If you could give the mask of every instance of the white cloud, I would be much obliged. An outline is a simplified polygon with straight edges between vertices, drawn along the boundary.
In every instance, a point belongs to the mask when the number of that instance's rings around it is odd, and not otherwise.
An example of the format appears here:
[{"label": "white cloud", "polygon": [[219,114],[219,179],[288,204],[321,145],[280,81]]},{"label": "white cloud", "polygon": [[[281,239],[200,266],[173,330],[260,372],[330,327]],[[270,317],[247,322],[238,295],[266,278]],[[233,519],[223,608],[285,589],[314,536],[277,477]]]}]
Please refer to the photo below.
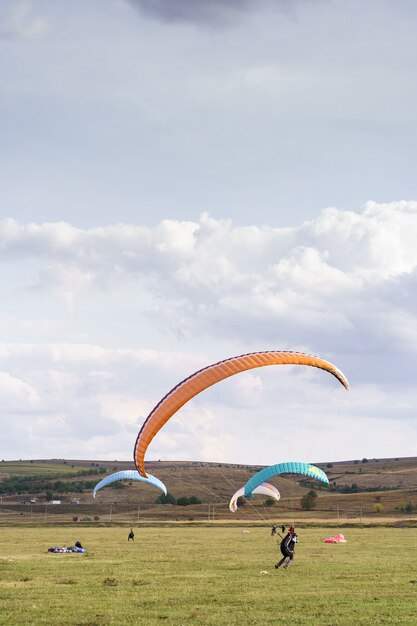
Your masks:
[{"label": "white cloud", "polygon": [[[91,293],[111,293],[128,284],[140,313],[157,318],[170,331],[174,330],[184,337],[200,334],[238,335],[244,328],[249,329],[254,340],[260,340],[276,326],[279,339],[289,335],[291,345],[301,342],[306,343],[312,330],[323,336],[349,332],[366,324],[371,335],[380,336],[380,326],[374,322],[381,317],[391,320],[403,317],[413,318],[414,312],[398,311],[397,294],[403,291],[403,280],[409,285],[417,264],[417,203],[404,201],[386,204],[368,203],[361,212],[326,209],[314,220],[292,229],[264,227],[234,227],[230,220],[215,220],[204,214],[198,223],[165,221],[154,228],[121,225],[85,230],[62,224],[19,224],[11,219],[0,223],[0,241],[3,258],[10,264],[30,261],[31,271],[37,270],[37,288],[64,302],[69,309],[75,311]],[[392,323],[385,328],[386,341],[409,342],[410,331],[400,333],[398,324]],[[33,283],[28,283],[27,290],[33,289]]]},{"label": "white cloud", "polygon": [[[284,441],[280,426],[290,410],[299,416],[300,441],[287,438],[283,451],[294,456],[297,450],[317,458],[359,457],[353,438],[332,434],[332,451],[325,455],[325,444],[318,440],[309,452],[302,441],[311,442],[315,425],[334,427],[331,404],[323,407],[323,392],[330,387],[336,403],[343,402],[343,424],[356,428],[365,419],[367,437],[373,427],[388,432],[399,422],[403,433],[410,428],[414,404],[414,363],[417,346],[416,316],[417,202],[395,202],[385,204],[369,203],[359,212],[330,209],[296,228],[235,227],[230,220],[215,220],[204,214],[198,222],[162,222],[154,228],[118,225],[86,230],[63,224],[20,224],[13,220],[0,222],[0,251],[9,269],[0,286],[9,309],[2,328],[9,333],[14,326],[32,337],[32,341],[0,343],[0,394],[4,410],[21,415],[6,439],[11,450],[18,439],[25,450],[32,445],[48,449],[48,424],[52,424],[51,441],[64,437],[75,444],[70,455],[77,456],[75,442],[84,441],[82,447],[113,456],[129,440],[126,454],[128,459],[142,420],[169,389],[197,369],[228,356],[259,349],[292,349],[315,353],[336,363],[351,378],[352,390],[345,397],[316,371],[300,374],[287,368],[278,375],[258,370],[216,386],[190,402],[156,439],[151,450],[159,458],[210,458],[216,448],[216,459],[262,463],[261,449],[271,458]],[[37,320],[30,321],[29,311],[39,304],[40,294],[49,294],[52,299],[42,300],[49,322],[42,325],[42,306]],[[69,327],[75,336],[85,333],[87,342],[59,341],[57,335],[69,335]],[[146,349],[148,328],[158,337],[162,348]],[[13,310],[9,286],[12,277],[19,303]],[[253,440],[253,423],[259,424],[259,436]],[[85,319],[92,318],[90,332],[86,332]],[[98,326],[104,313],[107,326]],[[87,340],[96,333],[99,341]],[[216,437],[224,443],[215,447]],[[409,443],[399,446],[405,452]]]},{"label": "white cloud", "polygon": [[22,1],[12,0],[12,2],[9,1],[10,9],[0,22],[0,36],[7,37],[15,36],[27,38],[35,38],[44,36],[51,30],[52,26],[44,17],[37,17],[32,14],[32,4],[27,1]]},{"label": "white cloud", "polygon": [[35,389],[29,384],[23,380],[12,376],[9,373],[0,371],[0,385],[1,411],[3,414],[12,411],[21,411],[28,413],[33,410],[36,410],[39,398]]}]

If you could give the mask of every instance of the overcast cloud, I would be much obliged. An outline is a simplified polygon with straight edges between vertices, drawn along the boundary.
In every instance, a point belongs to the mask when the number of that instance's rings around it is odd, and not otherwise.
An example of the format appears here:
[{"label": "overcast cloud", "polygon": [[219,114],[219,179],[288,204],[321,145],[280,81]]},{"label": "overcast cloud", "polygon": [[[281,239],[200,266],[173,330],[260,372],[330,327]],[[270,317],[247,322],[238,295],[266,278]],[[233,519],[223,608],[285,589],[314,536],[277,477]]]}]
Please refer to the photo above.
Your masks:
[{"label": "overcast cloud", "polygon": [[293,11],[294,5],[307,0],[177,0],[173,2],[169,0],[128,0],[130,4],[146,15],[168,22],[191,22],[203,27],[212,26],[228,26],[232,25],[247,13],[258,11],[265,7],[288,12]]},{"label": "overcast cloud", "polygon": [[[328,359],[344,371],[352,386],[348,393],[324,372],[293,368],[265,368],[230,379],[192,400],[160,433],[150,448],[150,458],[215,460],[263,464],[292,459],[319,461],[351,458],[417,455],[415,363],[417,348],[417,304],[416,73],[416,3],[367,0],[360,2],[197,1],[107,0],[92,3],[6,0],[0,7],[0,300],[0,418],[3,428],[0,458],[54,457],[130,459],[141,422],[164,394],[195,370],[235,354],[266,349],[302,350]],[[289,419],[295,434],[283,428]]]}]

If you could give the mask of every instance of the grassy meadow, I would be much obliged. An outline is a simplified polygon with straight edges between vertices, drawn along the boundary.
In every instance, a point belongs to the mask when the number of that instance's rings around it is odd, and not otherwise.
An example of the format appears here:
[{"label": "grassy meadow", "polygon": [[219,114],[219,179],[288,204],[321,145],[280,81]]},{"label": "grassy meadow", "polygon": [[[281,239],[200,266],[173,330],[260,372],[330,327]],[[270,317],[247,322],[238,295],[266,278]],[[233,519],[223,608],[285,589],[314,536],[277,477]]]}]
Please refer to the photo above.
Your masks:
[{"label": "grassy meadow", "polygon": [[44,476],[60,474],[64,476],[78,470],[90,470],[92,465],[71,465],[66,462],[24,461],[2,461],[0,464],[0,476],[11,475],[31,475]]},{"label": "grassy meadow", "polygon": [[[335,528],[300,529],[294,565],[288,570],[274,570],[274,564],[278,559],[278,548],[267,527],[238,528],[213,527],[135,528],[135,543],[127,542],[128,528],[2,528],[0,536],[0,624],[15,625],[31,624],[100,626],[115,625],[193,625],[300,624],[325,626],[375,624],[417,624],[417,528],[350,528],[343,531],[349,543],[341,545],[329,545],[322,543],[325,537],[338,532]],[[53,545],[71,546],[78,539],[88,549],[87,554],[50,554],[46,549]]]}]

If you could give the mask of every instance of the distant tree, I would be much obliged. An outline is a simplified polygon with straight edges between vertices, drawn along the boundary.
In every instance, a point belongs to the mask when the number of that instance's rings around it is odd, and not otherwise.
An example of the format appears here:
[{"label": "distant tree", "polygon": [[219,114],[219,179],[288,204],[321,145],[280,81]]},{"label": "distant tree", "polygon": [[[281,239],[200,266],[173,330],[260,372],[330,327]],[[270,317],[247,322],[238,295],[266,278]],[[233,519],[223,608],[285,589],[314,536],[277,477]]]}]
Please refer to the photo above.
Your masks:
[{"label": "distant tree", "polygon": [[368,459],[367,458],[363,458],[362,461],[362,463],[368,463]]},{"label": "distant tree", "polygon": [[301,498],[301,506],[303,510],[308,510],[308,511],[316,507],[317,495],[317,493],[313,490],[311,490]]},{"label": "distant tree", "polygon": [[176,502],[176,498],[173,495],[168,492],[166,495],[162,494],[155,500],[156,505],[157,504],[171,504],[175,505],[177,501]]},{"label": "distant tree", "polygon": [[200,504],[202,503],[200,499],[197,497],[193,495],[189,497],[189,504],[192,505]]},{"label": "distant tree", "polygon": [[380,503],[375,503],[373,506],[376,513],[381,513],[383,509],[383,505]]},{"label": "distant tree", "polygon": [[201,504],[201,500],[195,496],[193,495],[189,497],[183,496],[178,498],[176,502],[177,505],[182,506],[186,506],[190,505]]}]

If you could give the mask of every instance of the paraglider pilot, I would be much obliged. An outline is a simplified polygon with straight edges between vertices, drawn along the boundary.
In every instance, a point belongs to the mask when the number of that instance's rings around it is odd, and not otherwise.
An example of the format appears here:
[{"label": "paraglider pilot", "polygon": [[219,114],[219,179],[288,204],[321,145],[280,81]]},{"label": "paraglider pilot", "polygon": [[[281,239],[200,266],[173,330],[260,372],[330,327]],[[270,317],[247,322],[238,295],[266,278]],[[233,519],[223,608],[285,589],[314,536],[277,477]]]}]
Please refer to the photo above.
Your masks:
[{"label": "paraglider pilot", "polygon": [[271,531],[271,536],[274,536],[276,534],[277,530],[276,524],[272,524]]},{"label": "paraglider pilot", "polygon": [[286,570],[292,563],[294,558],[295,543],[298,543],[298,538],[293,526],[291,526],[287,534],[281,542],[280,547],[283,558],[274,566],[277,570],[283,563]]},{"label": "paraglider pilot", "polygon": [[134,534],[133,529],[131,529],[128,535],[128,541],[132,540],[133,542],[134,540]]}]

